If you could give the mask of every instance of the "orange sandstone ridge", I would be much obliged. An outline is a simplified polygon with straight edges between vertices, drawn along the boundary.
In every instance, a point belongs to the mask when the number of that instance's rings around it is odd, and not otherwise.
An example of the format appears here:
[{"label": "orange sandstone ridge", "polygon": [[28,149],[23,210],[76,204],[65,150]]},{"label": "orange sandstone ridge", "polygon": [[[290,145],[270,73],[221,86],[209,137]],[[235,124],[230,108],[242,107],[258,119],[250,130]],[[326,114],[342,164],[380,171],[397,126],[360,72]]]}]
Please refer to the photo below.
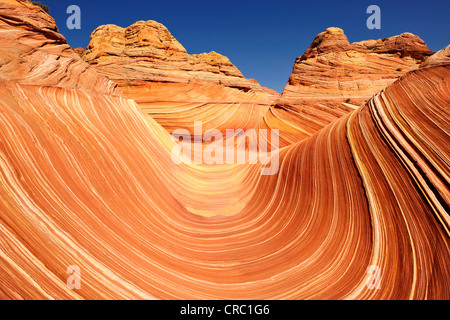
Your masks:
[{"label": "orange sandstone ridge", "polygon": [[[409,33],[385,39],[364,41],[351,44],[340,28],[329,28],[318,35],[303,56],[296,60],[289,82],[281,95],[273,90],[261,87],[255,79],[245,79],[236,67],[225,57],[214,52],[191,56],[162,24],[152,21],[140,21],[127,28],[123,28],[112,25],[100,26],[92,34],[87,51],[77,48],[77,52],[101,74],[118,83],[126,96],[135,100],[143,110],[171,132],[178,128],[185,128],[193,132],[193,117],[208,123],[202,130],[217,128],[223,131],[240,123],[244,130],[255,128],[268,128],[275,129],[284,123],[285,129],[281,134],[281,145],[286,146],[309,137],[328,124],[345,115],[366,102],[377,92],[392,83],[405,73],[416,68],[433,53],[420,38]],[[224,115],[210,121],[209,115],[218,113]]]},{"label": "orange sandstone ridge", "polygon": [[276,105],[268,122],[273,122],[272,118],[281,118],[288,121],[293,128],[300,127],[306,131],[303,136],[308,136],[327,124],[332,122],[358,107],[362,105],[375,94],[395,81],[400,77],[410,71],[417,69],[422,62],[433,53],[419,37],[409,33],[384,39],[364,41],[350,44],[342,29],[338,28],[330,28],[317,35],[305,54],[296,59],[289,81]]},{"label": "orange sandstone ridge", "polygon": [[[227,57],[215,52],[190,55],[185,49],[171,34],[166,27],[156,21],[139,21],[127,28],[123,28],[113,25],[100,26],[91,34],[91,41],[87,49],[82,55],[85,61],[91,64],[100,73],[118,84],[127,97],[135,100],[143,110],[170,131],[183,127],[192,131],[194,120],[205,122],[204,131],[214,128],[224,131],[241,123],[245,130],[256,127],[270,104],[275,99],[272,92],[266,93],[256,80],[246,79]],[[208,119],[211,114],[217,115],[216,119]]]},{"label": "orange sandstone ridge", "polygon": [[95,66],[111,79],[122,85],[132,85],[140,81],[162,82],[169,83],[199,83],[214,84],[246,90],[256,89],[260,91],[260,86],[244,78],[240,71],[232,64],[228,58],[215,52],[189,55],[186,50],[171,34],[166,27],[155,21],[139,21],[126,28],[122,28],[114,25],[99,26],[91,35],[91,41],[84,55],[84,59]]},{"label": "orange sandstone ridge", "polygon": [[2,42],[0,61],[0,80],[7,81],[14,81],[25,84],[44,85],[49,85],[67,88],[82,89],[88,91],[94,90],[119,95],[122,93],[116,84],[100,75],[78,56],[67,43],[65,38],[59,33],[54,20],[39,7],[33,5],[27,0],[12,1],[0,1],[0,35]]},{"label": "orange sandstone ridge", "polygon": [[[0,299],[361,299],[450,299],[450,219],[449,215],[450,149],[447,142],[450,129],[450,54],[448,47],[432,56],[422,65],[375,94],[368,102],[300,141],[287,145],[280,150],[280,171],[275,176],[260,176],[261,165],[176,165],[171,160],[171,150],[175,145],[167,131],[133,100],[118,95],[109,81],[78,59],[56,31],[23,23],[25,17],[35,16],[33,21],[52,21],[44,12],[25,6],[25,1],[0,2],[0,41],[7,41],[15,50],[1,47],[0,56]],[[208,95],[228,93],[230,99],[239,90],[218,85],[200,84],[193,97],[201,98],[203,85]],[[82,271],[81,290],[71,290],[67,285],[67,267],[77,265]],[[374,290],[367,285],[371,281],[368,266],[378,266],[380,274],[380,290]],[[198,115],[212,121],[231,119],[229,110]],[[277,127],[296,137],[291,124],[279,116]],[[145,93],[149,99],[167,89],[162,82]],[[240,124],[235,117],[230,123],[239,126],[255,116],[242,111]],[[166,116],[167,121],[178,121],[179,111]],[[11,33],[25,34],[37,40],[34,45],[27,37],[13,37]],[[18,71],[10,65],[25,65]]]},{"label": "orange sandstone ridge", "polygon": [[377,40],[371,40],[350,44],[342,29],[336,28],[329,28],[318,35],[303,56],[298,57],[294,65],[293,72],[283,93],[282,99],[296,99],[316,97],[324,99],[329,98],[346,98],[367,99],[396,80],[402,75],[412,70],[417,69],[424,60],[433,53],[420,38],[412,34],[407,33],[389,38]]},{"label": "orange sandstone ridge", "polygon": [[437,66],[450,63],[450,44],[443,49],[439,51],[435,54],[430,57],[424,62],[419,66],[422,68]]}]

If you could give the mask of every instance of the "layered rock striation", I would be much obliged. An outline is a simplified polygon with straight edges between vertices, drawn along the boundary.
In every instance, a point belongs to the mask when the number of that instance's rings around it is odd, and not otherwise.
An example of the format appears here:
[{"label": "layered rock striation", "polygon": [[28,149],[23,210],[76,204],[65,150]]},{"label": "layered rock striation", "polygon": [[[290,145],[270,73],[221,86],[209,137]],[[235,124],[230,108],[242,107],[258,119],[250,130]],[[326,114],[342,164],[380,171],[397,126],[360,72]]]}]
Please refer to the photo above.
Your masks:
[{"label": "layered rock striation", "polygon": [[[66,73],[66,64],[59,65],[53,73],[31,83],[31,77],[38,69],[44,76],[49,69],[48,60],[33,61],[34,68],[14,72],[0,68],[0,294],[0,299],[229,299],[233,300],[276,299],[443,299],[450,300],[450,249],[449,186],[450,68],[448,50],[443,50],[428,60],[429,64],[408,73],[375,95],[366,104],[319,130],[313,135],[279,150],[280,169],[275,176],[260,176],[262,164],[224,165],[188,164],[178,165],[171,160],[171,151],[175,143],[164,128],[141,110],[135,101],[107,91],[104,87],[88,88],[81,74],[71,74],[73,82],[54,76]],[[20,12],[20,16],[37,15],[47,20],[45,13],[9,1],[0,7],[0,12]],[[81,271],[81,289],[73,290],[68,287],[68,266],[78,266]],[[11,18],[3,21],[2,29],[28,32],[29,26]],[[56,59],[74,51],[61,51],[61,44],[57,42],[44,46]],[[18,51],[0,51],[0,59],[29,61]],[[376,265],[380,278],[380,288],[374,291],[371,270]],[[14,46],[20,47],[22,38],[13,40],[9,32],[0,32]],[[47,30],[34,29],[34,38],[46,37]],[[207,116],[211,121],[224,115],[214,113]],[[289,128],[288,122],[280,122],[280,129]]]},{"label": "layered rock striation", "polygon": [[13,81],[24,84],[47,85],[91,91],[97,91],[120,95],[121,91],[117,88],[117,84],[100,75],[84,61],[80,57],[67,43],[65,38],[60,34],[53,18],[48,15],[38,6],[34,6],[28,0],[0,1],[0,37],[2,41],[0,52],[0,81]]},{"label": "layered rock striation", "polygon": [[[166,27],[155,21],[139,21],[126,28],[110,25],[101,26],[92,33],[90,45],[81,56],[100,73],[118,84],[127,97],[135,100],[144,111],[161,124],[170,132],[180,128],[194,131],[193,126],[194,120],[204,122],[204,131],[215,128],[223,131],[241,125],[243,129],[255,128],[273,100],[273,92],[266,93],[256,80],[245,78],[227,57],[215,52],[189,55],[182,45],[174,38]],[[209,117],[213,114],[218,115],[214,120]]]},{"label": "layered rock striation", "polygon": [[260,89],[259,85],[245,78],[242,74],[230,61],[227,57],[215,52],[189,55],[186,50],[171,34],[165,26],[155,21],[139,21],[128,27],[124,28],[113,25],[100,26],[91,34],[91,41],[87,49],[84,53],[84,59],[110,78],[122,86],[135,84],[140,81],[174,83],[194,83],[222,85],[226,87],[238,88],[243,90]]},{"label": "layered rock striation", "polygon": [[[345,115],[366,102],[376,93],[394,82],[404,74],[415,69],[433,53],[419,37],[409,33],[405,33],[398,36],[376,40],[369,40],[350,44],[342,29],[332,27],[317,35],[310,46],[303,55],[297,58],[294,64],[293,71],[281,97],[268,115],[266,122],[276,126],[280,118],[290,123],[292,128],[293,136],[286,138],[293,142],[308,136],[329,123]],[[297,129],[303,129],[303,133]]]},{"label": "layered rock striation", "polygon": [[296,59],[290,79],[283,93],[283,99],[298,99],[303,97],[334,98],[347,99],[345,98],[367,99],[396,80],[402,75],[412,70],[417,69],[422,62],[433,53],[420,38],[410,33],[405,33],[401,35],[378,40],[371,40],[350,44],[342,29],[336,28],[328,28],[327,30],[317,35],[310,47],[306,50],[305,54]]}]

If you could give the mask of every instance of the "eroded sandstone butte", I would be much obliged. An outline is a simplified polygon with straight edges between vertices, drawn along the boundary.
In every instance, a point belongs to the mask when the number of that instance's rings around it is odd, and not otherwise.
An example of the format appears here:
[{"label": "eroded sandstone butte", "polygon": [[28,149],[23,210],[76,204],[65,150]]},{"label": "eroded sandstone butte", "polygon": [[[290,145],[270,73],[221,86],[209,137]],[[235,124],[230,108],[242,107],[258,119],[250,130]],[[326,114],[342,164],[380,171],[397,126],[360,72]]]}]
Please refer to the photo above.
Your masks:
[{"label": "eroded sandstone butte", "polygon": [[[384,39],[363,41],[350,44],[342,29],[332,27],[317,35],[310,46],[303,55],[297,58],[294,64],[293,71],[280,99],[268,115],[266,121],[272,126],[278,125],[280,119],[291,124],[294,134],[300,127],[303,131],[299,138],[305,137],[316,132],[325,125],[347,114],[351,111],[367,102],[374,94],[391,84],[404,74],[415,69],[433,53],[419,37],[409,33]],[[290,140],[296,141],[297,137],[293,135]]]},{"label": "eroded sandstone butte", "polygon": [[344,99],[349,98],[357,100],[366,100],[395,81],[402,75],[419,67],[422,62],[433,53],[419,37],[409,33],[384,39],[364,41],[350,44],[342,29],[336,28],[328,28],[327,30],[317,35],[310,47],[306,50],[305,54],[296,59],[291,77],[283,93],[283,99],[288,100],[317,97],[323,99],[340,99],[339,103]]},{"label": "eroded sandstone butte", "polygon": [[408,33],[385,39],[364,41],[351,44],[340,28],[329,28],[318,35],[303,55],[296,60],[291,77],[282,95],[270,89],[261,87],[255,79],[245,79],[236,67],[225,57],[214,52],[208,54],[190,55],[162,24],[152,21],[140,21],[127,28],[123,28],[113,25],[100,26],[91,34],[91,41],[86,51],[77,50],[99,73],[117,82],[126,96],[136,101],[142,110],[171,132],[177,129],[187,129],[194,134],[193,121],[203,121],[203,132],[212,129],[220,129],[224,135],[227,128],[253,129],[283,129],[280,138],[281,147],[289,145],[311,136],[328,124],[347,114],[365,103],[377,92],[390,84],[409,71],[415,69],[433,53],[419,37]]},{"label": "eroded sandstone butte", "polygon": [[65,38],[60,34],[53,18],[46,14],[40,7],[32,5],[28,0],[0,1],[0,35],[2,42],[0,60],[0,80],[16,82],[26,84],[59,86],[67,88],[82,89],[88,91],[94,90],[114,94],[122,94],[116,84],[100,75],[79,57],[67,43]]},{"label": "eroded sandstone butte", "polygon": [[[261,165],[208,166],[204,165],[176,165],[171,160],[171,149],[174,144],[166,130],[150,117],[145,115],[134,101],[105,91],[103,87],[86,88],[82,81],[55,83],[54,73],[63,74],[64,64],[53,70],[45,58],[11,77],[1,69],[0,96],[0,299],[391,299],[450,299],[450,223],[449,212],[450,150],[448,142],[450,127],[450,63],[447,48],[429,60],[430,64],[408,73],[370,99],[368,103],[323,128],[310,137],[280,150],[280,170],[276,176],[260,176]],[[45,13],[10,0],[0,6],[0,15],[33,15],[40,19],[49,19]],[[81,268],[81,290],[71,290],[67,285],[67,268],[74,265]],[[368,266],[378,266],[381,278],[379,291],[368,287],[371,276],[367,271]],[[29,27],[4,18],[1,30],[28,31]],[[0,58],[12,61],[24,59],[22,55],[0,50]],[[28,77],[38,68],[44,73],[38,84],[29,83]],[[46,49],[64,56],[59,43],[50,43]],[[21,39],[11,40],[9,32],[0,32],[0,41],[4,37],[19,47]],[[34,28],[34,37],[40,39],[48,31]]]},{"label": "eroded sandstone butte", "polygon": [[[193,132],[194,120],[204,122],[204,131],[214,128],[224,131],[228,128],[241,127],[245,129],[256,128],[269,106],[277,97],[273,92],[263,89],[255,79],[246,79],[227,57],[215,52],[189,55],[186,50],[172,35],[166,27],[155,21],[139,21],[126,28],[110,25],[100,26],[92,33],[90,43],[86,51],[82,54],[85,61],[94,66],[96,70],[118,84],[127,97],[135,100],[143,110],[171,132],[175,129],[185,128]],[[216,115],[211,119],[212,114]]]}]

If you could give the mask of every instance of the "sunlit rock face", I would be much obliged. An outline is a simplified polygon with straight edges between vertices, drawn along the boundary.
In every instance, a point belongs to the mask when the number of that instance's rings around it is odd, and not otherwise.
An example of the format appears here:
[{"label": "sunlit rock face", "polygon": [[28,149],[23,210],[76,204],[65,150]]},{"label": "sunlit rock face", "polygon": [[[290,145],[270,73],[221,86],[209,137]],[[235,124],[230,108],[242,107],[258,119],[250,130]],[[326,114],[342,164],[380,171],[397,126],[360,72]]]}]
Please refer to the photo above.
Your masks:
[{"label": "sunlit rock face", "polygon": [[189,55],[186,50],[172,35],[166,27],[155,21],[139,21],[125,29],[114,25],[99,26],[91,35],[91,41],[86,51],[82,54],[83,58],[99,72],[118,84],[127,97],[135,100],[142,109],[170,132],[178,128],[189,129],[192,133],[194,120],[205,122],[204,131],[214,128],[224,131],[228,128],[239,127],[246,130],[258,126],[260,120],[267,111],[270,104],[275,99],[273,92],[265,92],[256,80],[246,79],[227,57],[215,52]]},{"label": "sunlit rock face", "polygon": [[401,35],[377,40],[369,40],[350,44],[342,29],[338,28],[329,28],[317,36],[304,54],[296,59],[290,79],[283,92],[281,97],[269,118],[269,123],[273,121],[277,122],[276,118],[286,119],[294,130],[298,127],[303,128],[303,134],[290,137],[290,141],[303,138],[316,132],[324,126],[332,122],[358,107],[365,104],[372,96],[395,81],[407,72],[417,69],[422,62],[433,53],[419,37],[407,32]]},{"label": "sunlit rock face", "polygon": [[0,37],[2,41],[0,52],[0,81],[13,81],[24,84],[43,85],[78,89],[99,91],[110,94],[120,95],[121,93],[116,84],[100,75],[79,57],[66,42],[65,38],[59,33],[54,20],[39,7],[32,5],[28,0],[12,1],[0,1]]},{"label": "sunlit rock face", "polygon": [[[69,80],[64,77],[65,63],[55,67],[46,59],[35,61],[28,55],[1,48],[1,61],[20,59],[35,66],[17,72],[2,65],[0,89],[0,299],[450,299],[450,268],[449,170],[450,68],[448,49],[429,58],[423,67],[408,73],[376,94],[365,104],[302,140],[282,148],[279,153],[280,169],[275,176],[260,176],[261,165],[176,165],[171,159],[171,150],[175,144],[166,129],[146,114],[135,101],[117,94],[114,84],[100,76],[84,78],[82,69],[74,68]],[[28,32],[30,26],[4,17],[12,11],[41,20],[51,19],[43,12],[18,1],[0,4],[0,37],[19,49],[24,37],[12,38],[7,30],[15,27],[16,32]],[[57,41],[46,46],[42,57],[65,57],[74,51]],[[81,288],[72,290],[67,286],[68,266],[78,266],[81,271]],[[367,271],[370,266],[376,266],[380,276],[379,289],[370,286],[373,278]],[[163,96],[164,84],[153,84],[147,95]],[[46,29],[33,28],[33,39],[44,39],[48,33]],[[200,88],[192,94],[197,100],[215,91]],[[279,130],[289,131],[291,126],[279,117]],[[35,83],[30,82],[37,69],[44,76]],[[221,88],[223,96],[236,89]],[[74,56],[74,67],[84,63]],[[209,115],[212,121],[221,115]],[[48,74],[50,65],[55,71]]]},{"label": "sunlit rock face", "polygon": [[350,44],[342,29],[336,28],[329,28],[318,35],[303,56],[297,58],[288,84],[283,93],[283,98],[290,99],[305,97],[332,98],[338,97],[342,100],[346,98],[367,99],[396,80],[402,75],[419,67],[420,63],[433,53],[419,37],[409,33],[405,33],[399,36],[377,40],[371,40]]},{"label": "sunlit rock face", "polygon": [[448,46],[441,50],[424,61],[420,66],[422,68],[444,65],[450,63],[450,45],[448,45]]},{"label": "sunlit rock face", "polygon": [[100,26],[91,34],[91,41],[84,55],[84,59],[91,64],[93,64],[111,79],[122,85],[132,85],[139,81],[144,81],[174,83],[199,83],[214,84],[243,89],[260,89],[259,85],[245,78],[242,74],[230,61],[227,57],[215,52],[189,55],[186,50],[171,34],[165,26],[155,21],[139,21],[126,28],[110,25]]}]

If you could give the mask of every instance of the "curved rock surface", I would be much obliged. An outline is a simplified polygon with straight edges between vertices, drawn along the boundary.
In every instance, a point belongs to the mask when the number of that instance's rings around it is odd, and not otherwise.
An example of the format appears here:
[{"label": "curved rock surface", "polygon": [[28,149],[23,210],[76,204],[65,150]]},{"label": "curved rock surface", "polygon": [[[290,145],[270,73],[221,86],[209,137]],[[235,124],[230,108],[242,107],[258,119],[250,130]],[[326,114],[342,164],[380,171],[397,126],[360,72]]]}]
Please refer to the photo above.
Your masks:
[{"label": "curved rock surface", "polygon": [[54,20],[39,7],[33,5],[27,0],[0,1],[0,37],[2,44],[0,51],[0,81],[13,81],[24,84],[45,85],[87,90],[85,91],[97,91],[110,94],[120,95],[121,93],[116,84],[100,75],[77,55],[67,43],[65,38],[59,33]]},{"label": "curved rock surface", "polygon": [[[310,137],[279,150],[281,168],[276,176],[260,176],[261,165],[176,165],[171,161],[172,139],[166,130],[150,117],[146,116],[133,100],[105,92],[57,86],[51,76],[36,85],[26,83],[27,74],[0,82],[0,299],[410,299],[450,299],[450,219],[449,215],[450,149],[447,143],[450,129],[450,64],[445,62],[410,72],[372,98],[368,103],[318,131]],[[69,290],[67,268],[74,265],[81,268],[81,290]],[[371,276],[367,271],[369,266],[378,266],[381,278],[379,291],[368,286]]]},{"label": "curved rock surface", "polygon": [[[422,62],[433,53],[420,38],[410,33],[383,39],[366,41],[350,44],[342,29],[332,27],[317,35],[305,54],[296,59],[290,79],[284,90],[280,99],[268,115],[266,122],[277,124],[280,118],[287,121],[295,135],[285,137],[292,142],[309,136],[326,125],[347,114],[356,108],[364,104],[375,94],[395,81],[407,72],[417,69]],[[299,132],[298,128],[303,128],[303,132]]]},{"label": "curved rock surface", "polygon": [[[139,21],[124,29],[114,25],[99,26],[91,35],[91,41],[83,56],[98,72],[119,84],[126,96],[136,101],[143,110],[171,132],[175,129],[188,129],[193,133],[193,119],[204,122],[203,132],[213,128],[225,131],[240,124],[244,130],[255,128],[271,103],[275,100],[273,92],[265,92],[256,80],[246,79],[227,57],[215,52],[189,55],[182,45],[174,38],[166,27],[155,21]],[[210,118],[214,113],[215,119]]]},{"label": "curved rock surface", "polygon": [[110,25],[100,26],[91,34],[91,41],[84,55],[84,59],[121,86],[134,85],[138,82],[146,81],[151,82],[216,84],[246,90],[261,90],[260,85],[245,78],[242,74],[230,61],[227,57],[215,52],[189,55],[186,50],[171,34],[165,26],[155,21],[139,21],[126,28]]}]

